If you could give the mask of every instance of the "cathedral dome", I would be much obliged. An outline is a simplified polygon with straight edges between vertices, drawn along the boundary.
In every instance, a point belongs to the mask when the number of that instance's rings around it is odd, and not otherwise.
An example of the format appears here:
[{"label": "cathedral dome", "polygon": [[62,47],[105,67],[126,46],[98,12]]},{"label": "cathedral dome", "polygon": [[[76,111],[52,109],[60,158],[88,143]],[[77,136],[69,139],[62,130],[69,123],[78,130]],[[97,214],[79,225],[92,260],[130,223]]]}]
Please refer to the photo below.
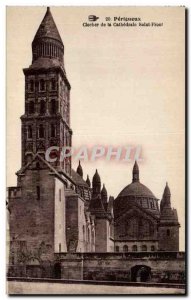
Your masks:
[{"label": "cathedral dome", "polygon": [[132,183],[128,185],[122,190],[118,196],[119,197],[120,197],[134,196],[139,197],[156,198],[150,189],[146,187],[146,186],[139,182],[132,182]]},{"label": "cathedral dome", "polygon": [[144,210],[146,210],[155,215],[159,215],[158,200],[149,188],[147,187],[139,181],[139,168],[137,162],[135,162],[133,169],[132,183],[128,185],[121,191],[117,197],[114,202],[114,211],[116,216],[121,215],[126,209],[128,210],[130,206],[135,205],[141,206]]}]

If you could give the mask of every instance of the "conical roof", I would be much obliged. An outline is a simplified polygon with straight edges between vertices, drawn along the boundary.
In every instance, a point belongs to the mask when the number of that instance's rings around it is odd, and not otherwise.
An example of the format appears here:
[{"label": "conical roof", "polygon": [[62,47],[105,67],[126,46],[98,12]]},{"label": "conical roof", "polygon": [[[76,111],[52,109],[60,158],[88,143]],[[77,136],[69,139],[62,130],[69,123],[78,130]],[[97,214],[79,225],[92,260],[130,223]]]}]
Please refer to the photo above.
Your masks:
[{"label": "conical roof", "polygon": [[57,27],[55,23],[49,7],[47,7],[47,10],[45,15],[37,31],[33,41],[34,42],[37,40],[44,38],[49,38],[54,39],[58,41],[63,45],[63,43],[59,33]]},{"label": "conical roof", "polygon": [[167,196],[171,196],[170,189],[167,182],[166,181],[166,185],[163,193],[163,198]]},{"label": "conical roof", "polygon": [[107,196],[107,191],[105,187],[105,184],[103,184],[103,187],[101,191],[101,197],[103,202],[107,202],[108,194]]},{"label": "conical roof", "polygon": [[171,208],[171,200],[170,202],[171,195],[169,187],[167,182],[166,181],[166,185],[164,190],[162,199],[160,204],[160,208],[161,212],[168,207],[169,208]]},{"label": "conical roof", "polygon": [[135,161],[133,169],[133,172],[139,172],[139,168],[137,162],[138,161]]},{"label": "conical roof", "polygon": [[97,184],[101,184],[101,180],[97,170],[96,168],[96,171],[93,177],[92,184],[93,182],[93,186]]},{"label": "conical roof", "polygon": [[133,167],[133,182],[138,182],[139,180],[139,168],[136,160]]},{"label": "conical roof", "polygon": [[83,176],[83,171],[80,161],[79,160],[79,165],[78,165],[76,173],[77,172],[82,178]]},{"label": "conical roof", "polygon": [[87,175],[86,183],[87,183],[89,187],[91,187],[91,183],[89,177],[89,175]]}]

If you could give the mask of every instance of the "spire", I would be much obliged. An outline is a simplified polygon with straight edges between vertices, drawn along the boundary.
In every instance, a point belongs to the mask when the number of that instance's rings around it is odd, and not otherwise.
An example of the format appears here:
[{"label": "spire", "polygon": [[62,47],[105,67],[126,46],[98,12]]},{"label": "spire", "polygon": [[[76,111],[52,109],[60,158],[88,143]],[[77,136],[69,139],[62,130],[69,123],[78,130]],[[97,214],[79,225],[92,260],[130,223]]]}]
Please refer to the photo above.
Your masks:
[{"label": "spire", "polygon": [[133,169],[133,177],[132,182],[139,182],[139,168],[137,162],[138,161],[135,161]]},{"label": "spire", "polygon": [[161,212],[164,208],[171,208],[171,199],[170,201],[171,195],[170,191],[167,181],[166,184],[163,194],[163,195],[160,206],[160,208]]},{"label": "spire", "polygon": [[89,177],[89,175],[87,175],[86,183],[87,183],[89,187],[91,187],[91,183]]},{"label": "spire", "polygon": [[171,195],[170,190],[168,184],[168,182],[166,182],[166,185],[164,190],[163,197],[165,196],[166,197],[170,197]]},{"label": "spire", "polygon": [[83,179],[83,169],[82,169],[80,161],[79,160],[79,164],[77,168],[77,172]]},{"label": "spire", "polygon": [[101,191],[101,198],[103,203],[107,203],[108,195],[107,196],[107,191],[105,187],[105,184],[103,184],[103,187]]},{"label": "spire", "polygon": [[93,177],[92,183],[93,191],[93,195],[100,194],[101,186],[101,180],[97,170],[96,168],[96,171]]},{"label": "spire", "polygon": [[49,7],[47,7],[47,10],[45,15],[36,33],[36,34],[32,43],[33,61],[34,61],[41,57],[52,58],[54,58],[58,60],[63,63],[64,47],[63,43],[55,23]]},{"label": "spire", "polygon": [[113,209],[114,197],[110,196],[109,199],[107,207],[107,210],[111,215],[113,219]]}]

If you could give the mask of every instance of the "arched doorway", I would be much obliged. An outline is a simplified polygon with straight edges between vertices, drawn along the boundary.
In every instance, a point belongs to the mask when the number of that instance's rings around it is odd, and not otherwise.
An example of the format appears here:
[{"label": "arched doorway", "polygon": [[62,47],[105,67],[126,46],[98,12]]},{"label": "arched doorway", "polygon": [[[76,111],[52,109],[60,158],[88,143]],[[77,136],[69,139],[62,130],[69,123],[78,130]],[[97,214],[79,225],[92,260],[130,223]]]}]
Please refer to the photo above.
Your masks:
[{"label": "arched doorway", "polygon": [[143,265],[138,265],[131,268],[131,281],[134,282],[149,282],[151,279],[151,268],[147,266]]},{"label": "arched doorway", "polygon": [[54,266],[54,278],[59,279],[61,279],[61,264],[59,263],[55,263]]}]

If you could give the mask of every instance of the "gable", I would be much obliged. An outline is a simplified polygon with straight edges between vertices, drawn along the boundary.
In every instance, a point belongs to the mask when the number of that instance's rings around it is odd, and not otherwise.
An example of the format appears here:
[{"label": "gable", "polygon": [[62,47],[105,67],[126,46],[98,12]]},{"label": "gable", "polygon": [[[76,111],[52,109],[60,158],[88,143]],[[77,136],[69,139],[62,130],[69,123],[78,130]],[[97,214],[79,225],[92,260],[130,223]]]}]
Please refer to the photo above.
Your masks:
[{"label": "gable", "polygon": [[37,153],[38,154],[33,155],[33,157],[31,161],[26,165],[23,167],[16,173],[18,176],[25,175],[25,172],[28,170],[33,170],[48,169],[51,174],[55,176],[60,180],[66,184],[67,182],[58,172],[55,168],[44,159],[43,160],[42,156]]},{"label": "gable", "polygon": [[115,239],[120,240],[141,240],[156,239],[157,237],[157,219],[153,217],[142,209],[139,208],[135,206],[133,207],[132,207],[121,216],[116,219],[118,220],[115,220]]},{"label": "gable", "polygon": [[148,211],[143,209],[142,207],[138,207],[137,205],[132,205],[134,206],[129,207],[129,209],[127,210],[121,215],[117,218],[115,218],[115,223],[122,222],[124,218],[125,219],[129,219],[136,216],[142,218],[147,219],[152,222],[156,223],[158,219],[157,217],[153,215],[149,212]]}]

